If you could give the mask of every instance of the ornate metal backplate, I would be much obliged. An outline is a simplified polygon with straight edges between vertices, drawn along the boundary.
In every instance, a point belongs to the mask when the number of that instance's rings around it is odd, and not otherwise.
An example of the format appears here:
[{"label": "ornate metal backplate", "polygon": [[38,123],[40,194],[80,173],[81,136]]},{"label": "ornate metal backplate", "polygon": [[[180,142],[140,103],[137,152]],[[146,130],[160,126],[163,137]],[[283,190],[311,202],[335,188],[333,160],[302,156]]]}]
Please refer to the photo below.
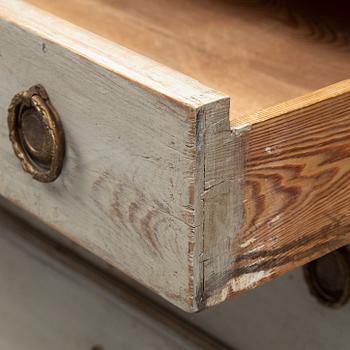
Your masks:
[{"label": "ornate metal backplate", "polygon": [[11,140],[15,154],[20,159],[23,169],[32,175],[34,179],[45,183],[55,181],[60,174],[62,169],[65,152],[65,140],[62,125],[58,114],[50,102],[47,92],[42,85],[35,85],[28,90],[15,95],[11,102],[8,112],[8,124]]}]

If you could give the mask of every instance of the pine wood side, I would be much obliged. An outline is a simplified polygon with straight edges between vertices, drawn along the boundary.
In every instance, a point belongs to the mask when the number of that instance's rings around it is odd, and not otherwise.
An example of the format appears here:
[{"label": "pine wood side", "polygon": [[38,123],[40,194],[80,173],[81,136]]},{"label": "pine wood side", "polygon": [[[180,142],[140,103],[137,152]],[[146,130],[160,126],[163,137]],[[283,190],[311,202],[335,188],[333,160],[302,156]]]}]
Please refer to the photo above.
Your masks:
[{"label": "pine wood side", "polygon": [[207,188],[204,194],[206,223],[205,227],[204,294],[203,298],[205,306],[213,305],[241,292],[253,288],[319,256],[350,242],[350,81],[348,80],[271,108],[246,118],[248,124],[238,125],[231,121],[232,132],[229,136],[225,126],[226,137],[219,131],[214,138],[220,145],[207,150],[213,161],[207,166],[206,183]]}]

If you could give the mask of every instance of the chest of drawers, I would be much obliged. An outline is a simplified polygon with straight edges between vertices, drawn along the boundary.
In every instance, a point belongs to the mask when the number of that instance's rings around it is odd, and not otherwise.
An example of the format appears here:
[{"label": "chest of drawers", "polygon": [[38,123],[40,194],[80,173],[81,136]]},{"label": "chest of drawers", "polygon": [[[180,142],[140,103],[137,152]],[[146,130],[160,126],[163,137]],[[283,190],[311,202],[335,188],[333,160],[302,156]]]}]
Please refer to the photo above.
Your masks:
[{"label": "chest of drawers", "polygon": [[[283,14],[280,10],[219,1],[154,1],[147,5],[140,1],[77,0],[48,2],[39,0],[0,0],[0,134],[1,168],[0,195],[71,241],[184,310],[192,312],[214,305],[259,285],[349,242],[350,132],[350,84],[349,79],[350,61],[348,51],[314,41],[283,21]],[[63,166],[54,182],[43,183],[24,172],[8,138],[7,111],[14,96],[38,85],[42,86],[59,118],[64,137],[65,151]]]}]

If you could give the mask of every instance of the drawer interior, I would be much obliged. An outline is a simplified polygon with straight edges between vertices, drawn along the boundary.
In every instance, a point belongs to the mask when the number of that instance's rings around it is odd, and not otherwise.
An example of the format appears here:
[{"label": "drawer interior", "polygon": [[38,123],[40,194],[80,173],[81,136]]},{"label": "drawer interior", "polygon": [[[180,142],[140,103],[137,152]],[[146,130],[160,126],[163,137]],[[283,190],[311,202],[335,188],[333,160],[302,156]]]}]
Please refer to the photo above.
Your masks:
[{"label": "drawer interior", "polygon": [[141,0],[65,0],[48,1],[44,0],[26,0],[29,2],[66,20],[186,74],[213,88],[228,94],[231,98],[231,118],[237,119],[237,123],[244,122],[245,115],[349,77],[350,65],[350,52],[349,48],[350,24],[346,17],[345,1],[337,0],[332,2],[316,1],[280,1],[166,0],[156,0],[145,2]]}]

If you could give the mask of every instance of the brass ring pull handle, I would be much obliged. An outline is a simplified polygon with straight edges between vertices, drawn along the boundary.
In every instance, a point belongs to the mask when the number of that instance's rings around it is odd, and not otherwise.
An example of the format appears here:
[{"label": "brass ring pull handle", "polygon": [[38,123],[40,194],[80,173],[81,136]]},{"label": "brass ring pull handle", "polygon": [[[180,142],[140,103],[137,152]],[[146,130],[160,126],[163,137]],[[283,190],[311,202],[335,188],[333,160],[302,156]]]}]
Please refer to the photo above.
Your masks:
[{"label": "brass ring pull handle", "polygon": [[27,172],[31,174],[33,178],[41,182],[53,182],[60,175],[63,165],[65,150],[65,142],[63,129],[58,115],[51,103],[45,89],[40,85],[36,85],[26,91],[16,94],[12,100],[8,112],[8,125],[10,133],[10,139],[13,145],[14,152],[21,162],[23,169]]}]

